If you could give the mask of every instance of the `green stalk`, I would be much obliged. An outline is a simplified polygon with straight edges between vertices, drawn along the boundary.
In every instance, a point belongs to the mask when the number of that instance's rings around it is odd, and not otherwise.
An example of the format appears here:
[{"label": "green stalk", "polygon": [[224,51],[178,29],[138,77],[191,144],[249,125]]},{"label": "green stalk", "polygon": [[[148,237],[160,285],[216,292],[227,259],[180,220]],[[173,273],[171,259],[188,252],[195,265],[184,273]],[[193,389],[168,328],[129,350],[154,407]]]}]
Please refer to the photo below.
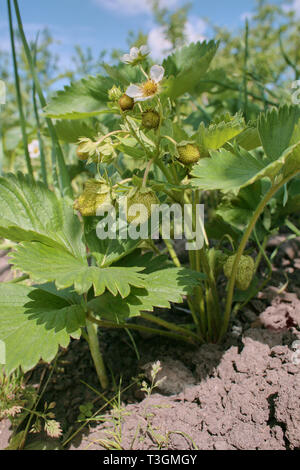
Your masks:
[{"label": "green stalk", "polygon": [[172,241],[167,239],[163,239],[164,242],[170,255],[172,260],[174,263],[176,267],[181,267],[181,264],[178,258],[175,250],[173,246]]},{"label": "green stalk", "polygon": [[286,219],[285,222],[286,226],[298,237],[300,236],[300,230],[288,219]]},{"label": "green stalk", "polygon": [[245,43],[244,64],[244,68],[243,72],[244,76],[243,78],[244,98],[244,114],[246,122],[247,122],[248,110],[248,86],[247,71],[247,67],[249,55],[249,26],[248,19],[246,19],[245,26]]},{"label": "green stalk", "polygon": [[285,178],[279,183],[272,186],[260,203],[255,211],[251,220],[243,236],[237,251],[234,262],[231,275],[228,286],[228,291],[227,295],[225,312],[223,320],[223,323],[219,337],[220,342],[228,328],[232,306],[234,290],[238,266],[240,260],[246,247],[247,243],[254,228],[260,216],[263,212],[265,207],[272,198],[280,188],[300,172],[298,168],[294,173],[290,175]]},{"label": "green stalk", "polygon": [[15,46],[12,16],[10,0],[7,0],[9,23],[10,37],[13,63],[17,101],[20,119],[20,123],[21,127],[23,143],[26,162],[28,173],[32,179],[34,179],[32,166],[28,149],[28,140],[26,130],[26,123],[23,108],[23,103],[21,91],[20,86],[20,82],[17,63]]},{"label": "green stalk", "polygon": [[[199,250],[195,251],[194,256],[194,261],[192,265],[192,268],[200,272],[201,268],[207,277],[205,282],[206,286],[206,321],[208,329],[208,333],[211,340],[212,337],[212,319],[214,320],[216,327],[220,322],[220,310],[218,294],[215,280],[214,275],[210,267],[208,260],[206,249],[205,246]],[[201,299],[201,294],[200,287],[196,287],[197,299],[200,303],[199,302],[199,306],[201,313],[201,317],[205,316],[205,311],[203,311],[203,302]],[[193,230],[195,230],[195,221],[193,216],[196,211],[196,201],[194,198],[193,204],[192,225]],[[184,193],[184,203],[190,204],[190,200],[188,194]],[[202,329],[204,325],[204,320],[202,317]]]},{"label": "green stalk", "polygon": [[88,337],[88,342],[91,354],[95,367],[100,383],[103,389],[107,389],[108,385],[108,379],[104,362],[99,347],[99,342],[97,332],[98,328],[96,324],[91,322],[87,318],[86,322],[86,326]]},{"label": "green stalk", "polygon": [[[3,142],[3,125],[2,127],[3,120],[4,119],[0,118],[0,176],[4,175],[3,174],[4,157]],[[2,110],[1,103],[0,106],[0,115],[1,117]]]},{"label": "green stalk", "polygon": [[[190,344],[195,344],[195,342],[192,338],[175,333],[158,329],[148,327],[132,323],[116,323],[109,321],[103,320],[99,320],[96,318],[89,314],[88,318],[90,322],[94,323],[99,326],[103,328],[120,329],[127,329],[141,331],[150,334],[164,336],[174,339],[178,341],[183,341]],[[187,330],[183,330],[187,333],[191,333]],[[197,337],[197,343],[199,340]]]},{"label": "green stalk", "polygon": [[[37,129],[37,134],[39,143],[41,168],[42,177],[44,184],[48,187],[47,175],[46,162],[43,143],[41,135],[41,128],[38,110],[36,96],[36,89],[34,81],[33,82],[32,93],[33,105],[34,113],[36,121]],[[35,43],[34,46],[34,58],[33,56],[34,65],[36,66],[37,44],[37,38]]]},{"label": "green stalk", "polygon": [[140,316],[144,319],[150,322],[156,323],[157,324],[172,331],[177,332],[195,339],[196,341],[200,341],[199,340],[198,336],[194,333],[186,329],[173,324],[151,314],[143,312]]},{"label": "green stalk", "polygon": [[[48,127],[52,142],[53,147],[56,152],[56,156],[59,172],[59,185],[61,193],[64,197],[64,195],[68,196],[72,198],[73,193],[71,183],[66,164],[64,158],[62,150],[58,139],[55,128],[50,118],[46,118],[46,122]],[[18,0],[14,0],[14,5],[20,34],[24,49],[31,72],[35,85],[37,94],[39,98],[41,105],[44,108],[47,104],[43,94],[36,70],[34,66],[34,63],[30,49],[28,45],[24,31],[18,4]]]}]

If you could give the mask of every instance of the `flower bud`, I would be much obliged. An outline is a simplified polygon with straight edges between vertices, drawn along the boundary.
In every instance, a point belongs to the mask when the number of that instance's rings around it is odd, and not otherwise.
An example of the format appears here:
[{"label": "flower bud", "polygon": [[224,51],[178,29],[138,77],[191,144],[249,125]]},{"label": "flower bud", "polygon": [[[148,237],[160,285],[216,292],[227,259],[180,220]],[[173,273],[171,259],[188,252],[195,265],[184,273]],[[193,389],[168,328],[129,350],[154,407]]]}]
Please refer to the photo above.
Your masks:
[{"label": "flower bud", "polygon": [[130,97],[125,94],[123,94],[121,98],[119,100],[119,105],[122,111],[132,110],[134,106],[134,99]]},{"label": "flower bud", "polygon": [[83,142],[79,144],[76,151],[78,159],[84,161],[88,160],[89,157],[89,153],[83,149],[87,145]]},{"label": "flower bud", "polygon": [[122,92],[119,87],[118,87],[114,85],[109,91],[108,94],[109,100],[115,102],[119,100],[122,96]]},{"label": "flower bud", "polygon": [[[236,284],[237,288],[245,292],[249,287],[252,281],[255,270],[255,264],[253,259],[249,256],[241,256],[238,266],[236,278]],[[227,260],[224,266],[224,273],[228,280],[230,279],[234,262],[237,255],[231,255]]]}]

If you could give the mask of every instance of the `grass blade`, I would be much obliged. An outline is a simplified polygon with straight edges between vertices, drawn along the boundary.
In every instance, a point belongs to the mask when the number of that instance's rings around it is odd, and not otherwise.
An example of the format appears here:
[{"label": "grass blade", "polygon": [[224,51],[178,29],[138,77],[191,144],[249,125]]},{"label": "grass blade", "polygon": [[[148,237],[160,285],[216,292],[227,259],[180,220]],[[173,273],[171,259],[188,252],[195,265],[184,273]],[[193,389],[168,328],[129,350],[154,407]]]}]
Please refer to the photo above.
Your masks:
[{"label": "grass blade", "polygon": [[[50,118],[46,118],[46,121],[52,141],[53,149],[55,149],[56,159],[59,171],[59,187],[62,195],[72,197],[72,192],[73,194],[71,183],[66,164],[64,158],[62,150],[58,139],[55,128]],[[14,4],[18,25],[19,31],[27,59],[32,75],[35,85],[37,94],[39,98],[41,106],[44,108],[46,105],[46,101],[44,97],[34,64],[31,52],[25,36],[19,8],[17,0],[14,0]]]},{"label": "grass blade", "polygon": [[26,124],[23,109],[23,105],[20,84],[16,54],[13,28],[11,7],[10,0],[7,0],[8,11],[9,21],[9,25],[11,45],[14,72],[15,80],[15,84],[17,97],[17,101],[19,112],[20,118],[20,122],[22,133],[23,143],[26,161],[27,169],[29,174],[32,179],[34,179],[32,167],[28,149],[28,142],[26,130]]},{"label": "grass blade", "polygon": [[[48,188],[47,174],[46,161],[44,151],[44,147],[42,138],[41,133],[41,128],[40,121],[37,104],[36,95],[36,89],[34,81],[33,80],[32,91],[33,106],[37,129],[37,134],[39,143],[40,155],[41,168],[42,178],[44,183]],[[34,44],[33,45],[33,57],[34,65],[36,66],[37,49],[38,39],[38,33]]]}]

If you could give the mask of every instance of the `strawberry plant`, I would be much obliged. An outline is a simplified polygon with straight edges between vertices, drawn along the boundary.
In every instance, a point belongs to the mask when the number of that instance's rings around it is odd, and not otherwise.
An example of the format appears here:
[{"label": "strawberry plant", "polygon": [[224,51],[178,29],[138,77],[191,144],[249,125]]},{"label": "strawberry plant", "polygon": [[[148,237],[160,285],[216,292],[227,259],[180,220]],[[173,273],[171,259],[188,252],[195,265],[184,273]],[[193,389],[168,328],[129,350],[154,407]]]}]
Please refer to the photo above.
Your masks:
[{"label": "strawberry plant", "polygon": [[[24,36],[18,6],[15,0],[17,17],[24,46],[56,153],[53,163],[53,190],[34,179],[31,171],[28,176],[8,174],[0,179],[0,236],[16,243],[11,259],[14,267],[27,275],[31,283],[1,284],[0,289],[0,339],[5,342],[7,355],[6,371],[10,372],[21,366],[25,372],[35,366],[40,359],[51,362],[60,346],[67,347],[71,338],[83,337],[87,340],[101,384],[105,388],[108,383],[104,362],[99,349],[98,329],[119,328],[147,331],[192,344],[221,341],[226,333],[232,313],[255,296],[260,287],[257,272],[261,260],[267,257],[264,250],[268,237],[278,229],[299,202],[299,192],[294,184],[300,171],[300,111],[298,106],[285,105],[263,111],[249,122],[241,112],[210,115],[210,123],[193,119],[196,98],[205,91],[203,83],[220,44],[214,41],[191,44],[176,51],[165,59],[161,65],[151,65],[145,48],[131,51],[118,66],[105,65],[103,75],[89,76],[61,90],[46,104],[34,70],[31,52]],[[74,196],[59,141],[77,144],[77,156],[90,176],[82,191]],[[171,303],[181,303],[186,296],[191,316],[191,324],[179,325],[152,314],[154,307],[169,308]],[[183,266],[175,250],[179,227],[177,213],[183,213],[189,266]],[[200,203],[210,208],[204,221],[199,214]],[[228,280],[225,299],[221,289],[223,273]],[[162,224],[154,213],[163,206],[164,210]],[[165,243],[161,253],[155,241],[158,237]],[[152,326],[133,321],[136,316],[148,321]],[[167,214],[170,218],[168,227],[164,224]]]}]

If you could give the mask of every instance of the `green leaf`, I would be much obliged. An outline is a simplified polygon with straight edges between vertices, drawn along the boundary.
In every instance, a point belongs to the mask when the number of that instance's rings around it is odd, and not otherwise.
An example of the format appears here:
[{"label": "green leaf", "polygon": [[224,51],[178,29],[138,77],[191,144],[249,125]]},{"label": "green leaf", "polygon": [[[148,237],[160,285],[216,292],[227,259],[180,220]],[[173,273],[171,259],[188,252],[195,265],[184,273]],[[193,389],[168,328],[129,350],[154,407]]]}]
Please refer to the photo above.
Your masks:
[{"label": "green leaf", "polygon": [[258,124],[258,129],[261,141],[266,154],[270,161],[273,161],[279,158],[288,147],[289,147],[296,123],[299,119],[300,115],[299,109],[295,106],[290,106],[286,105],[277,109],[268,110],[266,114],[261,114]]},{"label": "green leaf", "polygon": [[59,346],[66,348],[70,342],[70,337],[79,338],[81,332],[80,328],[85,325],[85,313],[80,305],[70,303],[68,292],[65,297],[63,291],[57,295],[44,290],[42,285],[40,289],[14,284],[0,284],[0,339],[6,343],[6,364],[5,369],[8,374],[20,366],[25,372],[34,367],[41,359],[47,362],[51,362],[57,353]]},{"label": "green leaf", "polygon": [[41,283],[54,281],[58,289],[63,289],[74,285],[75,290],[80,294],[86,293],[93,286],[95,291],[95,295],[102,295],[107,288],[114,295],[120,294],[123,298],[129,295],[131,286],[145,287],[144,276],[139,272],[143,269],[138,267],[128,268],[115,267],[101,268],[88,265],[86,260],[81,258],[77,258],[67,251],[58,247],[52,247],[44,245],[40,243],[25,243],[17,247],[12,256],[13,263],[15,267],[28,274],[34,280]]},{"label": "green leaf", "polygon": [[[270,183],[266,180],[259,180],[251,185],[241,189],[236,197],[226,198],[218,207],[215,214],[223,219],[225,223],[230,224],[231,227],[243,232],[250,221],[259,203],[270,187]],[[263,230],[261,222],[259,219],[256,226],[256,231],[259,236]]]},{"label": "green leaf", "polygon": [[245,123],[242,114],[238,113],[234,116],[230,116],[225,120],[211,125],[207,128],[205,128],[204,123],[201,123],[198,131],[195,137],[200,146],[203,145],[207,149],[216,150],[224,146],[224,144],[240,134],[245,128]]},{"label": "green leaf", "polygon": [[[114,297],[108,293],[89,302],[89,307],[102,318],[115,321],[124,321],[128,318],[138,316],[143,311],[153,311],[153,307],[170,308],[170,302],[179,303],[183,302],[183,296],[190,294],[199,283],[200,280],[206,278],[203,274],[182,268],[167,268],[165,269],[149,273],[146,278],[147,286],[143,289],[133,288],[129,296],[124,301],[120,296]],[[150,267],[147,268],[151,271]]]},{"label": "green leaf", "polygon": [[80,120],[62,120],[56,122],[55,126],[57,133],[59,139],[69,143],[77,143],[80,137],[93,138],[98,132],[91,126],[86,123],[86,121]]},{"label": "green leaf", "polygon": [[163,64],[168,78],[165,83],[165,92],[171,99],[175,99],[187,92],[192,93],[198,85],[199,79],[203,77],[216,53],[219,44],[213,41],[192,43],[176,51],[166,59],[164,60]]},{"label": "green leaf", "polygon": [[113,80],[109,77],[105,77],[98,75],[94,77],[90,76],[65,87],[63,91],[58,91],[46,107],[45,112],[48,117],[63,119],[82,119],[88,117],[97,115],[103,112],[111,112],[111,111],[103,109],[108,100],[108,92],[114,84]]},{"label": "green leaf", "polygon": [[139,68],[135,67],[129,67],[126,65],[119,63],[118,66],[111,66],[104,63],[103,67],[106,72],[113,80],[115,85],[125,87],[132,83],[139,83],[144,77]]},{"label": "green leaf", "polygon": [[258,126],[254,127],[249,126],[242,132],[236,137],[236,143],[241,147],[248,151],[252,150],[262,145],[257,127]]},{"label": "green leaf", "polygon": [[127,236],[127,230],[124,234],[124,238],[121,238],[123,234],[123,229],[119,233],[119,238],[113,239],[101,239],[97,237],[96,227],[99,222],[99,218],[93,217],[86,217],[84,221],[85,234],[85,238],[91,253],[95,258],[99,266],[103,267],[107,267],[128,255],[130,253],[137,248],[141,241],[140,239],[134,240]]},{"label": "green leaf", "polygon": [[191,181],[194,186],[204,190],[220,189],[226,192],[239,189],[253,183],[258,180],[265,177],[272,179],[281,172],[286,175],[293,172],[298,168],[300,169],[300,143],[287,149],[280,158],[270,163],[269,159],[260,157],[240,148],[235,147],[231,152],[224,149],[213,152],[211,158],[205,158],[200,160],[193,168],[191,173],[195,178]]},{"label": "green leaf", "polygon": [[0,177],[0,204],[1,208],[0,223],[0,236],[17,242],[24,241],[39,241],[48,245],[65,247],[69,251],[79,256],[84,256],[85,252],[84,244],[82,242],[82,230],[78,217],[75,216],[73,209],[66,204],[63,199],[60,199],[42,183],[34,183],[27,177],[18,172],[17,176],[10,174],[5,177]]}]

